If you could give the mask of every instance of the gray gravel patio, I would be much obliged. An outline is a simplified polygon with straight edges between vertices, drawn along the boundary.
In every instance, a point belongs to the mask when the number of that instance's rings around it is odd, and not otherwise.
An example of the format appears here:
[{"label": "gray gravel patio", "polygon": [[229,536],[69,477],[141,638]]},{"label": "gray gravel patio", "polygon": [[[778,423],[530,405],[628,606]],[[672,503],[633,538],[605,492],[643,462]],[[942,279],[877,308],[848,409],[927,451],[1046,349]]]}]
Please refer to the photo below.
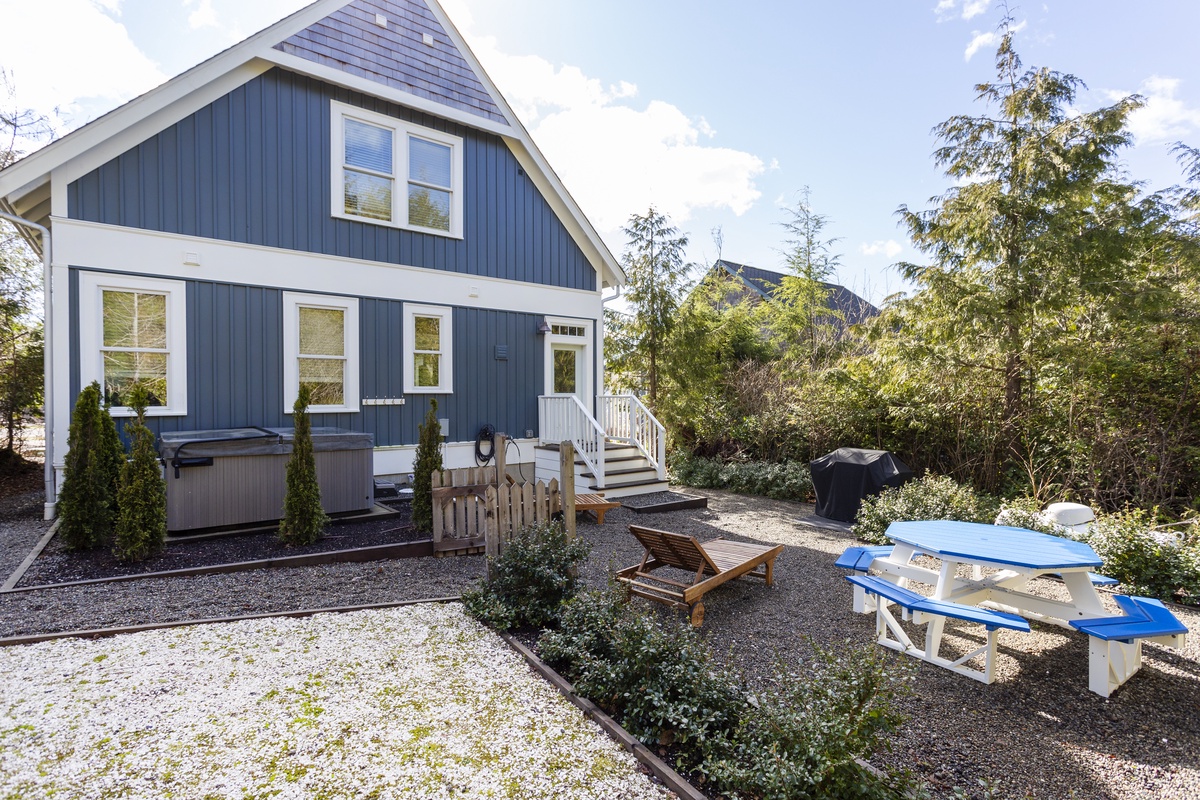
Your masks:
[{"label": "gray gravel patio", "polygon": [[[1194,633],[1181,653],[1146,644],[1142,671],[1107,701],[1087,690],[1087,636],[1034,622],[1032,634],[1001,632],[997,682],[989,686],[923,663],[915,671],[915,693],[904,702],[908,721],[890,750],[870,759],[878,766],[906,766],[927,780],[937,796],[949,796],[954,785],[979,794],[978,779],[991,778],[1003,798],[1200,798],[1200,612],[1175,607],[1176,614]],[[590,585],[603,586],[611,569],[636,563],[642,550],[626,529],[631,522],[708,538],[723,536],[786,546],[776,565],[774,587],[739,580],[708,593],[703,634],[718,657],[734,664],[756,685],[769,689],[779,664],[805,658],[811,641],[836,646],[874,641],[874,618],[851,613],[851,589],[832,561],[855,540],[849,533],[801,524],[812,506],[709,491],[710,508],[641,516],[623,508],[609,512],[603,527],[581,519],[579,533],[592,544],[592,555],[582,574]],[[170,579],[154,579],[0,595],[0,636],[6,636],[456,595],[484,573],[482,556],[332,565]],[[17,496],[0,513],[0,581],[13,571],[46,530],[37,494]],[[1045,580],[1036,589],[1052,597],[1063,588]],[[974,630],[957,640],[973,646]]]}]

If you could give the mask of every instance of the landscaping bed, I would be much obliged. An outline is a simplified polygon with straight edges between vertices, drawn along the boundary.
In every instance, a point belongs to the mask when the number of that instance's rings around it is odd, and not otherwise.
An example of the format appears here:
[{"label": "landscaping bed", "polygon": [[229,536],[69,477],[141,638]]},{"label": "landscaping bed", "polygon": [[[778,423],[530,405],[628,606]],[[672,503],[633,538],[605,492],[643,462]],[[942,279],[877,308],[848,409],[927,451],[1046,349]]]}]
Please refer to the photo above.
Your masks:
[{"label": "landscaping bed", "polygon": [[[1146,644],[1143,670],[1107,700],[1088,691],[1088,641],[1083,634],[1034,623],[1032,633],[1001,632],[997,681],[989,686],[887,651],[885,655],[898,665],[915,666],[913,692],[900,707],[909,720],[869,762],[880,768],[907,767],[927,782],[934,798],[952,800],[956,786],[968,797],[983,798],[980,778],[998,782],[989,798],[1058,800],[1072,796],[1108,800],[1193,800],[1200,792],[1200,610],[1176,608],[1175,613],[1193,632],[1181,652]],[[851,589],[833,560],[856,540],[848,533],[811,527],[797,522],[812,506],[707,490],[709,509],[668,512],[654,518],[653,526],[706,539],[721,536],[786,546],[776,563],[774,587],[739,579],[708,593],[702,636],[719,660],[737,668],[761,698],[777,697],[780,668],[795,668],[811,658],[813,644],[835,649],[874,642],[874,618],[852,613]],[[399,559],[83,586],[0,595],[0,636],[5,636],[458,595],[484,574],[482,555],[445,558]],[[603,526],[581,517],[578,532],[592,547],[580,574],[589,587],[604,588],[612,570],[638,563],[643,551],[626,527],[647,520],[624,508],[610,511]],[[19,519],[0,509],[0,545],[17,541],[22,559],[47,524],[40,521],[40,502],[34,496]],[[1039,580],[1036,590],[1051,596],[1064,590],[1060,583]],[[636,598],[633,602],[670,618],[677,613]]]},{"label": "landscaping bed", "polygon": [[329,526],[323,538],[314,544],[302,546],[285,546],[272,529],[246,533],[233,532],[172,537],[162,553],[140,562],[122,563],[106,548],[81,552],[68,552],[56,535],[27,570],[15,588],[111,578],[304,555],[418,541],[429,537],[417,533],[411,522],[410,503],[396,503],[394,515],[352,520],[340,520]]}]

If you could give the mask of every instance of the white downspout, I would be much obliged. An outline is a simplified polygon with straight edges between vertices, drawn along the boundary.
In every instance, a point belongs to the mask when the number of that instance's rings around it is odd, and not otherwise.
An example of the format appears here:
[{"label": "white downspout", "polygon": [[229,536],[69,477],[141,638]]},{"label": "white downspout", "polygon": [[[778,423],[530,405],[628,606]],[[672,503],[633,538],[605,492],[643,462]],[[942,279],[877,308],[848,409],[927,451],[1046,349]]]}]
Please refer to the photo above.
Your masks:
[{"label": "white downspout", "polygon": [[52,405],[53,395],[53,380],[51,336],[52,332],[51,260],[51,238],[49,229],[39,224],[15,215],[0,210],[0,217],[14,224],[35,230],[41,235],[42,245],[44,304],[43,337],[44,349],[44,417],[45,425],[44,474],[45,492],[44,519],[49,520],[55,518],[56,490],[53,462],[54,429]]}]

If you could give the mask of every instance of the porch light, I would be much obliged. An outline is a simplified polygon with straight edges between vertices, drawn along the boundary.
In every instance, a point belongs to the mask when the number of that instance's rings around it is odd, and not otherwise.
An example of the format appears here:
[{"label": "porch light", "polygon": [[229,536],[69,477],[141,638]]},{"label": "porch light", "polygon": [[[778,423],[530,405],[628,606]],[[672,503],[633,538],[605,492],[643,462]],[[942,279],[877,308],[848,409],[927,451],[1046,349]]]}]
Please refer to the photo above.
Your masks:
[{"label": "porch light", "polygon": [[538,326],[536,332],[539,335],[545,335],[551,332],[551,327],[547,319],[543,317]]}]

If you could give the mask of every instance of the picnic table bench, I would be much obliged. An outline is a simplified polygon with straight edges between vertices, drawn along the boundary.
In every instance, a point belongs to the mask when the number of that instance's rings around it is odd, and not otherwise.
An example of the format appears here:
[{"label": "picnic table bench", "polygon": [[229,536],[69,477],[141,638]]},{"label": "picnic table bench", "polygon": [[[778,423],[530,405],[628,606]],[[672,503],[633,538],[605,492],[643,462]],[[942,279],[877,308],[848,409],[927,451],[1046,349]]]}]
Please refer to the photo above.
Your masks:
[{"label": "picnic table bench", "polygon": [[[845,578],[868,594],[876,596],[876,628],[879,644],[938,665],[988,684],[995,680],[995,654],[998,630],[1002,628],[1026,632],[1030,631],[1030,624],[1021,617],[1013,614],[926,597],[877,576],[863,575],[850,575]],[[951,618],[984,625],[986,633],[986,644],[954,660],[939,656],[942,628],[932,625],[927,628],[925,645],[922,649],[915,645],[888,608],[889,603],[894,603],[904,609],[903,618],[912,620],[916,625],[927,622],[926,616],[937,619]],[[985,656],[982,670],[970,667],[967,663],[980,655]]]},{"label": "picnic table bench", "polygon": [[[703,597],[705,593],[728,581],[744,576],[762,579],[769,586],[773,583],[773,562],[783,549],[783,545],[757,545],[719,538],[702,543],[691,536],[631,525],[630,532],[646,548],[640,564],[617,571],[616,579],[627,585],[632,594],[687,611],[692,625],[698,627],[702,624],[704,615]],[[694,573],[690,584],[651,574],[662,567],[672,567]]]}]

